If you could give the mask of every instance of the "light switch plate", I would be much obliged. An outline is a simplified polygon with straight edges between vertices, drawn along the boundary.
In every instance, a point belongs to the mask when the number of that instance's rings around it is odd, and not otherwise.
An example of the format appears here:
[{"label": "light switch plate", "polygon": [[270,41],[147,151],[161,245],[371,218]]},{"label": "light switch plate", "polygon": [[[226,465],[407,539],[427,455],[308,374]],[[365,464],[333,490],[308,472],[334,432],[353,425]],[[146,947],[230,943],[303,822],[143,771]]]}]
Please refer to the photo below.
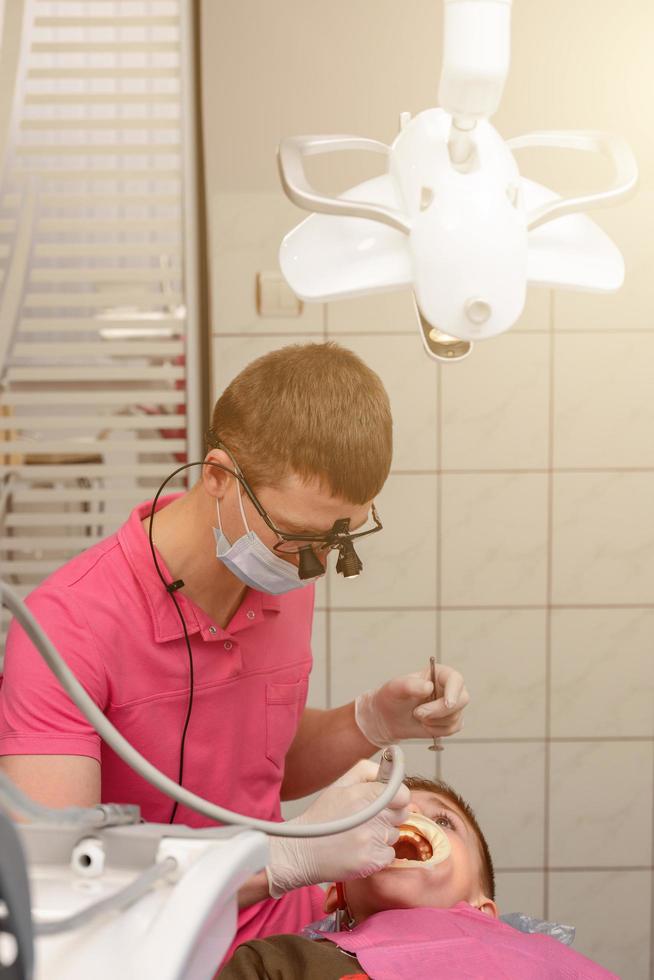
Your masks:
[{"label": "light switch plate", "polygon": [[266,271],[257,273],[256,284],[256,303],[258,315],[265,317],[296,317],[302,314],[304,304],[292,291],[279,271]]}]

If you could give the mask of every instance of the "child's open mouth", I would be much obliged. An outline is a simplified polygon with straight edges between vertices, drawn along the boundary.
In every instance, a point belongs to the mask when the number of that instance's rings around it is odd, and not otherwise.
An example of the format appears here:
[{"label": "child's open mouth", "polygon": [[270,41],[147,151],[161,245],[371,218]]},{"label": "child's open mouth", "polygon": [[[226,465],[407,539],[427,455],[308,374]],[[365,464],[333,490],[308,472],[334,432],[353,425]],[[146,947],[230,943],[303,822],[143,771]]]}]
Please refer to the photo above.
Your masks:
[{"label": "child's open mouth", "polygon": [[450,844],[446,835],[440,827],[432,821],[420,814],[411,814],[407,821],[399,827],[400,836],[397,842],[393,845],[396,857],[392,867],[403,867],[421,865],[435,865],[446,859],[450,852]]},{"label": "child's open mouth", "polygon": [[429,860],[433,854],[433,850],[429,842],[417,831],[406,825],[401,825],[399,829],[400,831],[400,838],[394,846],[397,859],[412,860],[423,862]]}]

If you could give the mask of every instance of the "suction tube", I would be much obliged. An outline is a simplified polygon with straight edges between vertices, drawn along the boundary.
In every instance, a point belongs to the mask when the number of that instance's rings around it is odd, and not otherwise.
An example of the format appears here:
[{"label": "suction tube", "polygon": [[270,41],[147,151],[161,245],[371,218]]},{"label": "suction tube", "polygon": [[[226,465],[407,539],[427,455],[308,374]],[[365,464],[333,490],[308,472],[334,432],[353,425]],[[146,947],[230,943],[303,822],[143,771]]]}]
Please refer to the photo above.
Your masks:
[{"label": "suction tube", "polygon": [[181,804],[215,821],[260,831],[270,836],[297,838],[308,838],[337,835],[363,824],[374,817],[392,801],[404,779],[404,754],[398,746],[390,746],[384,751],[392,757],[393,763],[388,783],[375,802],[353,815],[326,823],[300,825],[267,821],[238,814],[200,797],[176,783],[155,767],[132,746],[108,720],[87,693],[56,649],[26,605],[8,584],[0,579],[0,594],[2,602],[13,614],[74,703],[104,740],[126,764],[156,788]]}]

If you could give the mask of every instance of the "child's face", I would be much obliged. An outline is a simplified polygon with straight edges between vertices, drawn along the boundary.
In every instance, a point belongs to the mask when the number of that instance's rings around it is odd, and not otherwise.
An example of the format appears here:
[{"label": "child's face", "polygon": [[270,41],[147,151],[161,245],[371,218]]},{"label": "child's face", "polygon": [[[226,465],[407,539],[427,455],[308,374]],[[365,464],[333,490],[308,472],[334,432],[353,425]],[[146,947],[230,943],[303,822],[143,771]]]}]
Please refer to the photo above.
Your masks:
[{"label": "child's face", "polygon": [[476,835],[455,805],[447,797],[424,790],[412,790],[409,809],[429,818],[441,826],[448,838],[451,846],[451,854],[439,864],[425,867],[389,867],[367,878],[351,880],[345,883],[345,892],[349,908],[354,918],[359,921],[376,912],[389,909],[421,907],[449,908],[464,900],[496,917],[497,911],[492,901],[483,895],[481,883],[481,859]]}]

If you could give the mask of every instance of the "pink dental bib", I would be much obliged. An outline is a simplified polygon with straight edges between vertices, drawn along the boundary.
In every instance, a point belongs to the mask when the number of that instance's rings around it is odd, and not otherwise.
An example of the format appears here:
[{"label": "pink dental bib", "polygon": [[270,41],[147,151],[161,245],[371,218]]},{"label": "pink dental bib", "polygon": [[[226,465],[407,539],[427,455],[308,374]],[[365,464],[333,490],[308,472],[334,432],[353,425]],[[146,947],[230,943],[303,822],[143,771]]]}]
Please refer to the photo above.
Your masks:
[{"label": "pink dental bib", "polygon": [[592,980],[619,980],[617,976],[548,936],[525,934],[479,911],[466,903],[460,903],[450,909],[422,908],[384,911],[373,915],[350,932],[331,933],[324,936],[343,950],[355,954],[364,970],[375,980],[462,980]]}]

